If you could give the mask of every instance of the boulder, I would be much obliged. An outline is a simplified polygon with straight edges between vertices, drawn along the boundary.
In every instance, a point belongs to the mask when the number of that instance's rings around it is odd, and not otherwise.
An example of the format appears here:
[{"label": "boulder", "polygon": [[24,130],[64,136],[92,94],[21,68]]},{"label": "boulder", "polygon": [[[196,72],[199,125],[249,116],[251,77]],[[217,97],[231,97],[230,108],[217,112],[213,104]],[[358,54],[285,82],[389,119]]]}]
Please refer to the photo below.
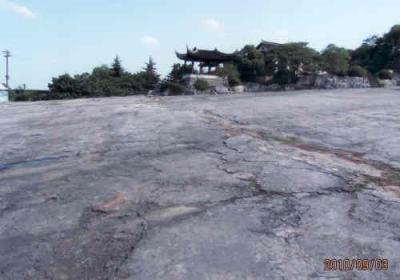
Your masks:
[{"label": "boulder", "polygon": [[237,93],[241,93],[245,91],[245,87],[243,85],[240,85],[232,87],[232,90]]}]

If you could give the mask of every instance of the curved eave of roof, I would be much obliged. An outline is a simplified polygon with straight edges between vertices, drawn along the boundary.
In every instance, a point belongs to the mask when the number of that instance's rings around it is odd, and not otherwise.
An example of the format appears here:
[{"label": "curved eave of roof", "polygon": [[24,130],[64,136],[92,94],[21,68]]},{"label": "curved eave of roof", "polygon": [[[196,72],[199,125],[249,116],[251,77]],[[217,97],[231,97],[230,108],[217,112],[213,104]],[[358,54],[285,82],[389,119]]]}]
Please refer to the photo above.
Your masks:
[{"label": "curved eave of roof", "polygon": [[187,60],[188,58],[187,59],[187,54],[183,54],[176,51],[175,52],[177,57],[182,60]]},{"label": "curved eave of roof", "polygon": [[256,48],[258,49],[259,48],[262,46],[275,47],[279,46],[282,44],[268,41],[263,41],[265,40],[261,41],[262,42],[258,44]]},{"label": "curved eave of roof", "polygon": [[184,60],[203,61],[219,61],[223,62],[226,61],[235,60],[239,55],[239,53],[237,52],[229,54],[221,52],[216,49],[211,51],[209,50],[205,50],[195,49],[193,50],[187,50],[187,53],[185,54],[180,53],[176,51],[176,56],[180,59]]}]

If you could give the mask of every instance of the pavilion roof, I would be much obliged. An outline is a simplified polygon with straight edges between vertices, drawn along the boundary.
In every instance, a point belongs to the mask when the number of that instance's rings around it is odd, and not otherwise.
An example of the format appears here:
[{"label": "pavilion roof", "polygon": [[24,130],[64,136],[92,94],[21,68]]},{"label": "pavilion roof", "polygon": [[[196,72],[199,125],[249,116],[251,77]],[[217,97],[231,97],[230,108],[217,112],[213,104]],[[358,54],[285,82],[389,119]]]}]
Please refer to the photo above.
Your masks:
[{"label": "pavilion roof", "polygon": [[261,48],[262,47],[269,47],[269,48],[273,47],[277,47],[277,46],[281,45],[281,44],[273,42],[262,40],[257,47],[257,49]]},{"label": "pavilion roof", "polygon": [[217,50],[218,49],[210,50],[205,50],[194,48],[193,50],[187,49],[187,53],[180,53],[176,52],[177,57],[182,60],[192,61],[199,62],[223,62],[232,61],[238,58],[239,53],[238,52],[227,54],[229,53],[224,53]]}]

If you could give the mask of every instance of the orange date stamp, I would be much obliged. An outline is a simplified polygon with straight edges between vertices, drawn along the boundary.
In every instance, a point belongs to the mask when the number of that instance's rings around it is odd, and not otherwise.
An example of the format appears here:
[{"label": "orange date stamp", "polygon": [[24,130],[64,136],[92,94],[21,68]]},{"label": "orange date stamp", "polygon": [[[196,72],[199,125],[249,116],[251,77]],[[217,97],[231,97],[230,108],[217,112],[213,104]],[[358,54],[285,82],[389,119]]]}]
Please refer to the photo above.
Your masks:
[{"label": "orange date stamp", "polygon": [[324,271],[341,271],[345,272],[356,271],[385,271],[389,270],[389,259],[372,258],[374,259],[360,259],[354,258],[352,259],[325,259],[323,263],[324,267]]}]

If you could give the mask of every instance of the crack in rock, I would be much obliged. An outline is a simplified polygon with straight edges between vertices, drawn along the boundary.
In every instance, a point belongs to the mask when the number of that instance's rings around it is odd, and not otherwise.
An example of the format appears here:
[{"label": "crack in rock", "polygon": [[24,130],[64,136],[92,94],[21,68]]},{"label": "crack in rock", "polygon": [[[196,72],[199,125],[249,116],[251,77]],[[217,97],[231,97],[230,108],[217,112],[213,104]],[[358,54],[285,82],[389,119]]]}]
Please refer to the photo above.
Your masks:
[{"label": "crack in rock", "polygon": [[[250,127],[244,122],[240,122],[237,118],[233,120],[220,114],[215,113],[209,110],[204,110],[202,113],[203,118],[209,123],[216,124],[224,129],[228,133],[228,137],[243,134],[265,141],[273,141],[296,148],[302,151],[327,155],[353,163],[357,165],[363,165],[379,171],[380,175],[359,174],[368,182],[373,183],[381,187],[386,191],[391,193],[400,198],[400,170],[381,162],[364,159],[365,154],[351,151],[328,148],[318,145],[303,142],[301,139],[294,137],[284,137],[275,135],[262,129]],[[334,176],[346,181],[350,181],[348,179],[335,172],[326,170],[319,167],[324,173]],[[227,141],[223,141],[224,146],[233,151],[240,153],[240,149],[230,146]],[[237,173],[225,168],[217,167],[221,170],[231,175]],[[299,160],[316,168],[316,165],[300,159]]]}]

